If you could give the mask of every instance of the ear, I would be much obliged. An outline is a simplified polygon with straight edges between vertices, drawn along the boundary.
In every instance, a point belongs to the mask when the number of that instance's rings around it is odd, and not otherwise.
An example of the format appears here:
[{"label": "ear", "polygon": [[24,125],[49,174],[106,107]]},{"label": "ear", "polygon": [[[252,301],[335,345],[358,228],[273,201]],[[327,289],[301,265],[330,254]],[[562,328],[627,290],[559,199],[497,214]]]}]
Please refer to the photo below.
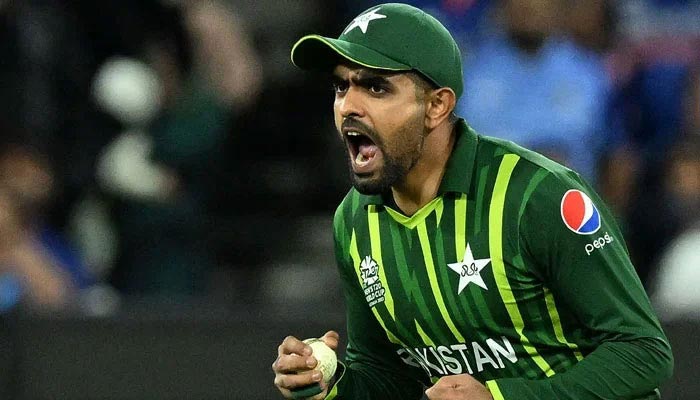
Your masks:
[{"label": "ear", "polygon": [[447,119],[454,109],[456,105],[456,96],[452,89],[445,87],[431,91],[426,98],[426,103],[425,124],[428,129],[431,130],[443,123]]}]

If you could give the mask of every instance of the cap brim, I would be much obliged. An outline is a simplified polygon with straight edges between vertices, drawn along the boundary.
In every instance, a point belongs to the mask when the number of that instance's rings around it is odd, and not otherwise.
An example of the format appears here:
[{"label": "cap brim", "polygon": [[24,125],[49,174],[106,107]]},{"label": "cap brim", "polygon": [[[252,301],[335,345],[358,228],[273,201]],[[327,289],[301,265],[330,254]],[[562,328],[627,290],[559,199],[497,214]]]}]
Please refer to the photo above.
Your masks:
[{"label": "cap brim", "polygon": [[291,53],[291,59],[293,64],[302,69],[311,70],[327,70],[333,67],[345,59],[356,64],[375,69],[392,70],[400,71],[413,69],[407,65],[394,60],[380,53],[361,45],[337,39],[329,38],[318,35],[308,35],[301,38],[293,47]]}]

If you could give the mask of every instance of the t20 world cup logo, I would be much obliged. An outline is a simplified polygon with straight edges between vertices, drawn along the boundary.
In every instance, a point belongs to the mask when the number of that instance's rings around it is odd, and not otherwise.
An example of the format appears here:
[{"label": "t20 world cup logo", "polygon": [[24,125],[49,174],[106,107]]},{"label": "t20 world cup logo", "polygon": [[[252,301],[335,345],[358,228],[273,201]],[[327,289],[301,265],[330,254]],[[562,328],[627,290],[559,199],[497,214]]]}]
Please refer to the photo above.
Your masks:
[{"label": "t20 world cup logo", "polygon": [[378,265],[375,260],[372,259],[371,256],[367,256],[361,261],[360,266],[361,276],[365,287],[369,286],[375,283],[378,279]]}]

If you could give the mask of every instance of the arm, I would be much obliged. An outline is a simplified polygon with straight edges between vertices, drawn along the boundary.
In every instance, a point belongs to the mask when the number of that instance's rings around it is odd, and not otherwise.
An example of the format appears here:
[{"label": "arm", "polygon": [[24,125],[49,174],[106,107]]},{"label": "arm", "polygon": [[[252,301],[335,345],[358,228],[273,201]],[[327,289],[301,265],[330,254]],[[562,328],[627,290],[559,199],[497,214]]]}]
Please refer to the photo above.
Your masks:
[{"label": "arm", "polygon": [[[522,378],[498,379],[487,383],[496,400],[529,399],[547,400],[648,399],[659,398],[654,389],[671,376],[673,360],[670,347],[631,263],[620,231],[600,198],[576,175],[572,173],[566,176],[552,175],[545,178],[529,199],[521,217],[520,232],[520,244],[530,263],[535,264],[544,283],[550,289],[558,307],[573,315],[577,324],[582,325],[589,343],[578,343],[592,350],[582,361],[566,371],[541,380],[529,380]],[[589,196],[600,214],[602,227],[593,234],[579,234],[568,229],[563,222],[560,210],[563,194],[570,189],[579,189]]]}]

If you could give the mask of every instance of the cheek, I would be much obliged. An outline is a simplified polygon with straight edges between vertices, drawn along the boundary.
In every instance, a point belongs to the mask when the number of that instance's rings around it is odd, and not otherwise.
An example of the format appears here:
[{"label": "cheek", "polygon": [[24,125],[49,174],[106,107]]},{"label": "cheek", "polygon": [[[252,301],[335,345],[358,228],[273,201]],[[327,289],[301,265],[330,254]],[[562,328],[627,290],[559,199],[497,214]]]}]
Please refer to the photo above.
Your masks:
[{"label": "cheek", "polygon": [[334,102],[333,111],[334,121],[338,134],[340,134],[341,126],[342,126],[343,118],[341,114],[337,105],[337,102]]},{"label": "cheek", "polygon": [[415,103],[404,103],[385,108],[382,113],[383,118],[377,120],[377,126],[382,128],[385,132],[394,133],[390,136],[396,136],[396,133],[410,129],[416,129],[418,124],[423,122],[424,110]]},{"label": "cheek", "polygon": [[396,118],[391,125],[386,127],[388,133],[386,141],[387,150],[395,156],[403,157],[414,154],[419,147],[422,141],[424,123],[422,111],[412,107],[409,113],[407,106],[401,110],[402,115],[400,119]]}]

